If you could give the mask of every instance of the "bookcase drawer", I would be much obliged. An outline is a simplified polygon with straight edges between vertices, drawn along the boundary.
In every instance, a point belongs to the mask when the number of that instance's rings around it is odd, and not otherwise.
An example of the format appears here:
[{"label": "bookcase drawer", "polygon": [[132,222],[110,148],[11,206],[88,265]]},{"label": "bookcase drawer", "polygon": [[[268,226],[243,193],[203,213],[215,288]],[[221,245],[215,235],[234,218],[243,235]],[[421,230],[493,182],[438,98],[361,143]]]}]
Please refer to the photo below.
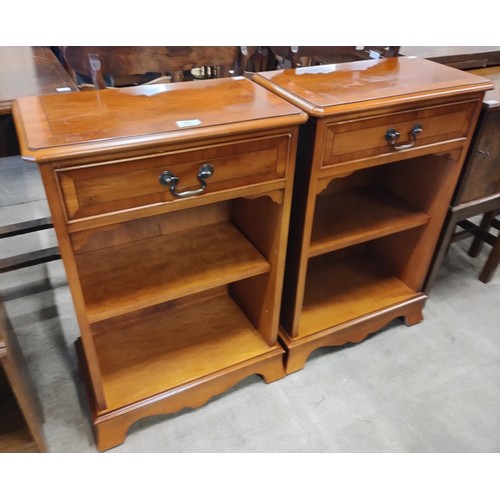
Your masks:
[{"label": "bookcase drawer", "polygon": [[60,190],[68,221],[98,216],[105,214],[161,204],[167,204],[199,196],[208,197],[215,193],[238,188],[247,188],[253,184],[264,183],[284,179],[291,137],[287,134],[283,134],[230,142],[154,155],[124,159],[95,164],[89,164],[56,170]]},{"label": "bookcase drawer", "polygon": [[390,157],[396,160],[411,149],[428,148],[447,141],[465,138],[476,103],[472,102],[463,102],[444,105],[428,107],[366,118],[342,121],[326,124],[325,137],[321,169],[328,169],[351,164],[355,170],[357,164],[361,167],[377,164],[382,158],[384,162],[391,161]]}]

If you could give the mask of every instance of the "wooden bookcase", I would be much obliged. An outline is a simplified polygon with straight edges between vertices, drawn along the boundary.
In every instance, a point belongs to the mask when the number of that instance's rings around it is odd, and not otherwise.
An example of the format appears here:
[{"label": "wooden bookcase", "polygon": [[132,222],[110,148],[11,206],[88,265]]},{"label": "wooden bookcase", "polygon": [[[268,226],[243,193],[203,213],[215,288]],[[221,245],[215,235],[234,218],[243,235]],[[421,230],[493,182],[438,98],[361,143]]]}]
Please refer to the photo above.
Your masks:
[{"label": "wooden bookcase", "polygon": [[308,118],[304,112],[245,78],[222,79],[17,99],[13,109],[24,159],[39,163],[81,330],[80,365],[87,383],[99,451],[121,444],[131,424],[142,417],[201,405],[249,375],[258,373],[269,383],[284,376],[283,350],[278,341],[279,314],[291,203],[298,126]]},{"label": "wooden bookcase", "polygon": [[425,295],[422,288],[451,197],[453,193],[480,109],[483,93],[492,87],[488,80],[432,62],[411,57],[394,58],[265,72],[254,75],[255,81],[308,113],[311,118],[301,128],[298,149],[292,214],[281,316],[281,339],[287,350],[286,369],[289,373],[303,368],[310,353],[320,347],[361,341],[396,318],[403,317],[408,325],[421,321]]}]

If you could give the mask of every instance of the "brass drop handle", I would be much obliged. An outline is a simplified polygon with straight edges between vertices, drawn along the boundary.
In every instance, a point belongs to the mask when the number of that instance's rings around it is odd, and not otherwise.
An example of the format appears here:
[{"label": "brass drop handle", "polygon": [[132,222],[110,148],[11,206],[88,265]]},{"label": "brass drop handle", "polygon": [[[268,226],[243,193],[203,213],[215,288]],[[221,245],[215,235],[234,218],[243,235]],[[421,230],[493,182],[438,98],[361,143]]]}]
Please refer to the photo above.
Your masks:
[{"label": "brass drop handle", "polygon": [[169,189],[172,195],[176,197],[183,198],[189,197],[201,194],[206,189],[207,185],[206,180],[214,174],[214,167],[209,164],[205,164],[200,167],[197,178],[200,183],[200,188],[195,190],[188,190],[179,192],[175,191],[180,180],[176,175],[169,171],[162,172],[159,177],[159,182],[165,186],[169,186]]},{"label": "brass drop handle", "polygon": [[417,135],[421,133],[423,129],[421,124],[415,124],[410,131],[413,140],[411,142],[404,144],[396,144],[400,136],[400,134],[396,129],[392,128],[387,131],[385,137],[388,142],[392,145],[394,150],[404,150],[409,149],[415,145],[417,139]]}]

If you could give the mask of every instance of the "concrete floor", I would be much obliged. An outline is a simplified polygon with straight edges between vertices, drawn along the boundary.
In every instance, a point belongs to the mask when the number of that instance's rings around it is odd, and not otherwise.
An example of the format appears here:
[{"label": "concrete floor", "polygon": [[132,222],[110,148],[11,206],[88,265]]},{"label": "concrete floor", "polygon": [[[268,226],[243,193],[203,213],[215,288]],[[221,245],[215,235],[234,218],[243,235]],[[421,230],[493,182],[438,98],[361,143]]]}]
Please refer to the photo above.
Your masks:
[{"label": "concrete floor", "polygon": [[[267,386],[258,376],[250,377],[198,409],[186,409],[174,414],[147,418],[132,425],[124,444],[105,453],[161,452],[500,452],[500,271],[487,286],[476,279],[486,254],[472,260],[466,253],[467,241],[451,246],[424,310],[424,322],[409,328],[396,321],[360,344],[339,348],[324,348],[314,352],[303,370]],[[78,336],[78,327],[62,263],[57,261],[0,275],[0,292],[28,362],[42,402],[45,419],[44,429],[50,452],[96,452],[84,391],[78,376],[74,343]],[[0,162],[0,225],[48,213],[36,168],[17,159]],[[53,229],[0,242],[0,257],[55,244]]]}]

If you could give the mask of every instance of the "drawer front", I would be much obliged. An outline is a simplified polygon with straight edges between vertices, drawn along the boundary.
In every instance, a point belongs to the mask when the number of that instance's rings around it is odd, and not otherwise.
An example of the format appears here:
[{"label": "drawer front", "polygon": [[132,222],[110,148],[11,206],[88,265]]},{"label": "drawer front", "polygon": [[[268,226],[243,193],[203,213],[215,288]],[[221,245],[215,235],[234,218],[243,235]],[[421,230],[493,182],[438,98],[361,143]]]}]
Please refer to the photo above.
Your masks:
[{"label": "drawer front", "polygon": [[[372,160],[383,155],[385,161],[391,161],[386,157],[393,154],[396,160],[403,152],[425,146],[430,146],[447,141],[466,137],[472,116],[477,106],[477,101],[436,106],[401,112],[369,118],[339,122],[326,125],[325,138],[321,168],[329,168],[348,163],[359,163],[365,160]],[[385,134],[392,130],[399,134],[395,146],[391,145]],[[413,137],[410,131],[416,126],[420,126],[421,130]]]},{"label": "drawer front", "polygon": [[[291,136],[286,134],[276,136],[222,143],[217,145],[143,157],[123,159],[100,164],[84,165],[56,170],[62,199],[68,221],[97,216],[109,213],[161,204],[196,196],[208,197],[212,194],[227,190],[284,178],[288,162],[289,148]],[[169,172],[178,179],[175,189],[176,193],[194,192],[183,198],[171,193],[171,189],[176,182],[167,184],[160,182],[160,176],[165,172]],[[198,177],[201,167],[207,164],[211,165],[213,173],[205,178],[206,188],[201,192],[202,183]]]}]

